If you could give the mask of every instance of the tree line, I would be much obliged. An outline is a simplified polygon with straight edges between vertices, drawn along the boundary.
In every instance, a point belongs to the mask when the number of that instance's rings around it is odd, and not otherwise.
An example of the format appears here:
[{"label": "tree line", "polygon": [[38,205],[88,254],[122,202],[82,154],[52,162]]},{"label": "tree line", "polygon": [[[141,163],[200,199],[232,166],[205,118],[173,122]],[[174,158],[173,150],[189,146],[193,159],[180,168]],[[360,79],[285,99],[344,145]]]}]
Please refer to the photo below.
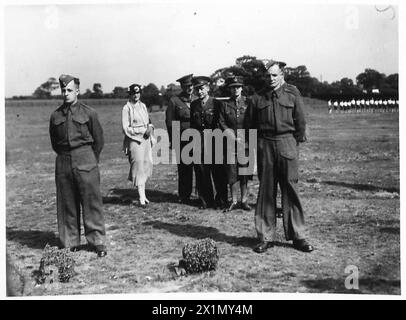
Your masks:
[{"label": "tree line", "polygon": [[[379,92],[379,95],[386,96],[398,97],[398,87],[399,77],[397,73],[386,76],[385,74],[373,69],[367,68],[361,73],[357,75],[355,84],[352,79],[345,77],[340,80],[329,83],[326,81],[322,81],[312,76],[305,65],[300,65],[296,67],[284,67],[285,79],[287,82],[296,86],[300,91],[303,96],[325,100],[339,97],[344,99],[353,98],[369,95],[373,92]],[[210,76],[215,80],[220,80],[225,78],[231,74],[242,77],[244,80],[246,94],[249,95],[259,91],[265,88],[269,85],[269,75],[266,70],[263,61],[253,56],[246,55],[236,59],[235,65],[217,70]],[[226,95],[227,93],[224,87],[219,86],[217,89],[218,95]]]},{"label": "tree line", "polygon": [[[358,97],[369,94],[373,91],[385,96],[398,97],[398,84],[399,78],[398,73],[387,75],[376,70],[368,68],[358,75],[357,75],[355,84],[352,79],[346,77],[331,83],[323,82],[312,76],[305,65],[300,65],[296,67],[285,67],[285,80],[290,83],[298,87],[303,96],[325,100],[340,98]],[[215,96],[225,96],[228,94],[224,86],[224,81],[227,77],[232,75],[241,77],[244,82],[244,94],[250,95],[266,88],[269,84],[269,75],[266,70],[264,64],[264,60],[249,55],[245,55],[237,58],[234,65],[228,67],[220,68],[211,74],[212,81],[212,94]],[[142,99],[147,106],[157,105],[161,106],[166,105],[170,97],[180,92],[180,86],[174,83],[170,83],[165,87],[158,88],[154,83],[150,83],[143,87]],[[81,98],[88,99],[101,99],[105,98],[114,99],[123,99],[127,98],[127,87],[116,86],[112,91],[108,93],[103,92],[102,83],[94,83],[92,89],[87,89],[81,94]],[[52,93],[59,89],[59,84],[56,78],[51,77],[37,88],[31,96],[14,96],[13,99],[60,99],[61,95],[53,95]]]}]

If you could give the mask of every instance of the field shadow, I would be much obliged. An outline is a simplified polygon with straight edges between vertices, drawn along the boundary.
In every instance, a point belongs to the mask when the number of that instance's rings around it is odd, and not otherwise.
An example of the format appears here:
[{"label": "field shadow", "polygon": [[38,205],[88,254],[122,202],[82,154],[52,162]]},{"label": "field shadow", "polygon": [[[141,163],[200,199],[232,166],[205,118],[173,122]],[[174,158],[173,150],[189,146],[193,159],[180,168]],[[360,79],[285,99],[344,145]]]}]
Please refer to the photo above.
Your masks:
[{"label": "field shadow", "polygon": [[330,278],[310,280],[302,280],[300,283],[310,289],[314,290],[318,292],[338,293],[351,294],[362,294],[373,293],[380,294],[387,293],[392,294],[398,290],[400,290],[400,280],[391,280],[372,277],[370,278],[360,278],[358,285],[358,289],[345,289],[345,279],[338,279]]},{"label": "field shadow", "polygon": [[209,227],[190,224],[176,224],[159,221],[149,221],[142,224],[146,225],[154,227],[153,228],[166,230],[173,234],[183,237],[189,237],[197,239],[210,238],[217,242],[224,242],[234,246],[240,246],[252,248],[257,244],[258,240],[253,237],[244,237],[232,236],[219,232],[219,230],[213,227]]},{"label": "field shadow", "polygon": [[393,192],[399,193],[399,188],[387,188],[380,186],[375,186],[367,184],[348,183],[344,182],[334,181],[321,181],[321,183],[329,185],[345,187],[345,188],[349,188],[360,191],[385,191],[391,193],[395,193]]},{"label": "field shadow", "polygon": [[[114,188],[109,190],[108,196],[103,197],[103,203],[126,205],[131,204],[140,198],[136,189],[129,188],[123,189]],[[159,190],[147,189],[146,192],[146,196],[150,202],[155,203],[178,203],[178,196],[171,193],[165,192]]]},{"label": "field shadow", "polygon": [[400,228],[398,227],[383,227],[379,228],[380,233],[381,232],[393,234],[400,235]]},{"label": "field shadow", "polygon": [[291,248],[293,249],[293,245],[292,243],[288,243],[276,241],[274,241],[273,244],[275,247]]},{"label": "field shadow", "polygon": [[59,246],[59,240],[53,232],[46,231],[30,230],[16,230],[13,228],[6,227],[6,236],[7,240],[19,242],[21,244],[29,247],[33,249],[42,249],[48,244],[51,246]]}]

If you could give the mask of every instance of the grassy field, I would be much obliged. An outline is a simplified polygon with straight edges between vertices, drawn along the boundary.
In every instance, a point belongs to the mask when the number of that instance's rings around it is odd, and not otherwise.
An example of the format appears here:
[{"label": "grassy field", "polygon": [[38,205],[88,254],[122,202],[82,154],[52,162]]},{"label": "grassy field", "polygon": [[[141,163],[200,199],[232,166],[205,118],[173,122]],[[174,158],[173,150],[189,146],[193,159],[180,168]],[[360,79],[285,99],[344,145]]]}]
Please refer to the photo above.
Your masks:
[{"label": "grassy field", "polygon": [[[95,105],[105,132],[105,146],[101,159],[101,182],[107,231],[108,256],[99,260],[94,253],[84,251],[74,252],[76,276],[68,283],[55,283],[36,286],[31,273],[38,268],[43,249],[47,243],[55,246],[57,233],[54,173],[55,155],[51,149],[48,133],[49,116],[57,105],[13,106],[6,104],[6,243],[9,260],[9,275],[14,293],[22,296],[86,294],[190,292],[289,292],[314,293],[400,294],[399,122],[397,113],[329,114],[324,103],[306,98],[306,108],[310,141],[301,145],[299,189],[306,216],[309,238],[316,250],[309,254],[298,252],[283,237],[282,222],[278,220],[278,242],[276,247],[261,255],[251,251],[255,244],[254,211],[246,212],[239,210],[228,213],[212,210],[199,210],[195,207],[176,203],[177,178],[175,165],[155,165],[152,178],[147,182],[147,197],[152,201],[148,208],[142,210],[137,204],[137,198],[126,179],[129,169],[127,160],[121,151],[122,137],[120,121],[121,104]],[[218,245],[220,256],[217,270],[207,273],[178,277],[172,270],[182,256],[182,248],[187,242],[206,237],[212,238]],[[359,269],[359,290],[345,289],[346,269],[351,264]],[[151,113],[152,122],[158,127],[164,127],[164,112]],[[258,188],[258,181],[255,176],[250,185],[250,203],[254,205]]]}]

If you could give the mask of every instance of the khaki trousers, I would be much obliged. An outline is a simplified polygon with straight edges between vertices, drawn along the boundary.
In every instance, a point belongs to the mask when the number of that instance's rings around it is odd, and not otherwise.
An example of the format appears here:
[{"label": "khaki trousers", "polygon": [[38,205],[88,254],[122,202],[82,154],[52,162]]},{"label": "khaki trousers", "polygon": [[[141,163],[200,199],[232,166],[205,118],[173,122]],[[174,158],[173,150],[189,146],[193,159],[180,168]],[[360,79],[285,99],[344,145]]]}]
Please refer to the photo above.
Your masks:
[{"label": "khaki trousers", "polygon": [[258,175],[260,184],[255,213],[255,226],[258,238],[262,241],[274,241],[276,228],[276,206],[277,185],[279,182],[281,193],[284,232],[286,240],[297,240],[304,239],[304,216],[296,186],[298,179],[298,152],[296,142],[293,136],[285,135],[281,137],[276,136],[272,138],[258,138],[257,155]]},{"label": "khaki trousers", "polygon": [[97,165],[92,168],[72,168],[72,160],[70,155],[66,154],[59,154],[56,159],[56,179],[57,201],[57,214],[59,237],[61,243],[63,247],[72,247],[80,245],[80,240],[81,210],[82,209],[83,220],[85,236],[89,244],[94,246],[105,244],[105,227],[102,206],[102,197],[100,191],[100,178],[99,169]]}]

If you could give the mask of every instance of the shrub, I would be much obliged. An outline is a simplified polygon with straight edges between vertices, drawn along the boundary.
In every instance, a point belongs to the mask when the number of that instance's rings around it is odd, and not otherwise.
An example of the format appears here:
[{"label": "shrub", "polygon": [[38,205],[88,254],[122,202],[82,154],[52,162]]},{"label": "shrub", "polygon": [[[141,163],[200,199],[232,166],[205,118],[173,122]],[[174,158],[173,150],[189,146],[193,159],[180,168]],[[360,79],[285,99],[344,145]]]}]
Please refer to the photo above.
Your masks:
[{"label": "shrub", "polygon": [[219,253],[216,244],[214,240],[207,238],[188,243],[184,246],[182,252],[183,260],[181,260],[179,265],[185,269],[189,273],[195,273],[207,271],[216,269],[219,257]]},{"label": "shrub", "polygon": [[69,249],[68,248],[62,249],[58,249],[56,246],[52,247],[47,244],[44,249],[42,257],[40,261],[40,265],[39,269],[34,276],[35,276],[37,283],[42,284],[48,280],[50,284],[55,281],[64,282],[68,282],[73,277],[75,273],[74,268],[75,262]]}]

